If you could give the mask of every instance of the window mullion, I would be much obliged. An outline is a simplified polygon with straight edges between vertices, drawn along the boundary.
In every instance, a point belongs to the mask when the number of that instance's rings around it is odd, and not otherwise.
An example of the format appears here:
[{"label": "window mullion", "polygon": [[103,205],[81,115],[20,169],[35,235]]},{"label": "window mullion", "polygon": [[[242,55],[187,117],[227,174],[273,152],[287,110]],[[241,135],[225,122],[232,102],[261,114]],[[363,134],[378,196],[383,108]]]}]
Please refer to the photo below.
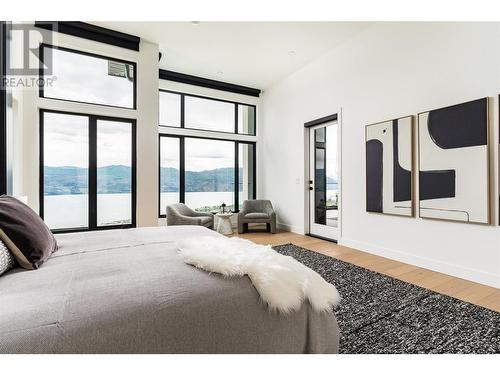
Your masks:
[{"label": "window mullion", "polygon": [[238,134],[238,104],[236,103],[234,104],[235,110],[235,129],[234,133],[237,134]]},{"label": "window mullion", "polygon": [[185,95],[183,94],[181,94],[181,98],[180,105],[181,106],[180,113],[181,118],[180,119],[180,126],[181,128],[185,128]]},{"label": "window mullion", "polygon": [[44,141],[44,111],[40,109],[39,115],[40,119],[39,142],[39,214],[42,219],[44,218],[44,188],[45,190],[44,181],[44,176],[45,172],[44,163],[44,146],[45,148]]},{"label": "window mullion", "polygon": [[257,143],[254,143],[253,146],[253,153],[252,157],[253,161],[253,174],[252,178],[253,190],[253,199],[257,199]]},{"label": "window mullion", "polygon": [[137,130],[136,125],[137,125],[135,120],[131,121],[132,131],[132,138],[131,140],[132,144],[131,148],[132,152],[131,160],[132,172],[132,179],[131,184],[132,200],[131,205],[132,203],[131,211],[132,215],[131,220],[132,227],[136,228],[136,222],[137,200]]},{"label": "window mullion", "polygon": [[235,153],[234,162],[235,160],[234,169],[234,195],[235,193],[234,200],[234,212],[238,212],[239,210],[239,142],[235,141],[234,143],[235,147]]},{"label": "window mullion", "polygon": [[179,158],[180,167],[179,176],[179,187],[180,193],[179,195],[180,203],[185,203],[185,137],[180,137],[179,149],[180,153]]},{"label": "window mullion", "polygon": [[96,229],[97,225],[97,120],[95,116],[89,116],[89,187],[88,185],[89,193],[88,197],[89,201],[89,229]]}]

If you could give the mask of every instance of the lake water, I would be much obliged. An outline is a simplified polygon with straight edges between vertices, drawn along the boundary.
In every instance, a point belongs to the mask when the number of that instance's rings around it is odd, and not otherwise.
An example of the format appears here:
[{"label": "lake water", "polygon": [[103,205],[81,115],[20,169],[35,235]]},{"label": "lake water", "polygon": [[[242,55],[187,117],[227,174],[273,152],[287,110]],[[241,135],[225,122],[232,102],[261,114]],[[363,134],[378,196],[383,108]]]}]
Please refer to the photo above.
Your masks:
[{"label": "lake water", "polygon": [[[228,206],[233,205],[234,199],[234,192],[185,192],[185,201],[186,205],[193,209],[201,209],[205,207],[219,207],[223,202]],[[179,193],[173,193],[169,192],[167,193],[161,193],[160,198],[161,213],[164,214],[168,204],[179,202]],[[240,200],[242,198],[240,194]]]},{"label": "lake water", "polygon": [[[44,220],[51,229],[88,227],[88,195],[79,194],[77,195],[55,195],[45,196],[44,201]],[[127,193],[121,194],[98,194],[97,198],[98,218],[98,225],[127,224],[131,222],[131,195]]]},{"label": "lake water", "polygon": [[[88,223],[88,197],[85,195],[52,195],[50,196],[45,196],[44,205],[44,220],[51,229],[87,227]],[[131,213],[131,195],[126,193],[121,194],[98,194],[98,225],[102,225],[123,224],[130,223]],[[218,207],[223,203],[230,207],[233,203],[234,199],[234,192],[185,192],[186,205],[194,209],[201,209],[205,207]],[[160,201],[161,213],[165,214],[165,207],[169,204],[179,202],[179,193],[173,192],[169,192],[160,194]],[[333,198],[337,192],[329,187],[327,196]],[[240,191],[240,203],[245,199]]]},{"label": "lake water", "polygon": [[[88,195],[55,195],[45,196],[44,203],[44,220],[51,229],[72,228],[86,227],[88,224]],[[130,194],[125,193],[121,194],[98,194],[98,225],[102,225],[123,224],[130,223],[131,213],[131,198]],[[210,206],[220,206],[223,202],[230,206],[234,200],[232,192],[185,192],[186,204],[190,207],[195,209]],[[160,200],[163,214],[167,204],[179,202],[179,193],[171,192],[161,194]]]}]

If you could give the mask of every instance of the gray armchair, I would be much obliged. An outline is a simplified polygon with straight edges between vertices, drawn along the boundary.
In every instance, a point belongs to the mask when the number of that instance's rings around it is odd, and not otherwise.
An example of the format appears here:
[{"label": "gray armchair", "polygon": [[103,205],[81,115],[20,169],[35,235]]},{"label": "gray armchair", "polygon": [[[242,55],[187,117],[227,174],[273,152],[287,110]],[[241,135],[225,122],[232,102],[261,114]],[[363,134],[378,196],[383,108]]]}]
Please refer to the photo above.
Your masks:
[{"label": "gray armchair", "polygon": [[266,229],[272,233],[276,233],[276,215],[271,203],[269,200],[245,200],[241,210],[238,214],[238,233],[243,233],[248,230],[248,223],[266,223]]},{"label": "gray armchair", "polygon": [[184,204],[180,203],[172,204],[166,207],[166,217],[167,225],[199,225],[204,226],[208,228],[213,228],[214,222],[213,214],[209,213],[202,212],[198,212],[193,210]]}]

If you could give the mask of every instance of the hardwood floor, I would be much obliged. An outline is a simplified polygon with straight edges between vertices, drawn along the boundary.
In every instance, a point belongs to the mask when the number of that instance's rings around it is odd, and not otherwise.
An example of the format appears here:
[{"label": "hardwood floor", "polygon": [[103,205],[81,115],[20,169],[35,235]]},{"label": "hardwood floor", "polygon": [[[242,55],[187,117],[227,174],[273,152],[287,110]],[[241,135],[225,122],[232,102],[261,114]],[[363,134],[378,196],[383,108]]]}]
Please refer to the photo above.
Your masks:
[{"label": "hardwood floor", "polygon": [[346,247],[327,241],[289,232],[279,232],[273,235],[264,231],[246,233],[241,235],[235,234],[237,236],[248,239],[256,243],[276,245],[290,243],[369,269],[419,286],[472,303],[500,312],[500,289],[491,287],[407,264]]}]

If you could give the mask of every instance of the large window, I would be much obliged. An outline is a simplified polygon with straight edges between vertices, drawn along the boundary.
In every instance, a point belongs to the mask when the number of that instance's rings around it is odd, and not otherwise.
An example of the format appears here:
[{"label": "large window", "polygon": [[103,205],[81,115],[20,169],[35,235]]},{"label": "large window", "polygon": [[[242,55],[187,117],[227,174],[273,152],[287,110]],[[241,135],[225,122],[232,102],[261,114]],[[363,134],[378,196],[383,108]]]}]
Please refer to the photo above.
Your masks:
[{"label": "large window", "polygon": [[162,90],[160,92],[160,126],[174,127],[209,131],[250,135],[256,135],[256,106],[248,104],[204,97]]},{"label": "large window", "polygon": [[[160,90],[159,99],[159,121],[160,129],[159,152],[160,156],[159,175],[160,182],[159,215],[164,218],[167,205],[174,203],[181,202],[198,211],[218,211],[224,203],[226,208],[236,212],[240,209],[244,200],[256,198],[256,144],[253,140],[256,132],[256,105],[241,103],[234,101],[217,99],[173,91]],[[174,134],[165,134],[169,128],[177,128]],[[223,136],[216,133],[232,133]],[[214,132],[207,137],[207,132]]]},{"label": "large window", "polygon": [[195,129],[215,131],[226,132],[230,133],[235,132],[235,104],[228,102],[189,96],[185,96],[185,120],[184,127]]},{"label": "large window", "polygon": [[173,203],[181,202],[180,189],[180,175],[181,177],[180,160],[181,156],[180,149],[181,138],[175,137],[169,137],[161,136],[159,141],[160,147],[160,211],[160,215],[165,215],[166,206]]},{"label": "large window", "polygon": [[43,217],[48,226],[52,229],[75,228],[83,228],[88,227],[89,219],[89,120],[87,116],[42,112],[43,140],[43,188]]},{"label": "large window", "polygon": [[50,228],[54,230],[82,230],[104,228],[119,228],[135,226],[135,122],[134,120],[40,110],[40,214]]},{"label": "large window", "polygon": [[41,86],[40,96],[47,98],[119,107],[132,109],[136,107],[135,103],[136,89],[136,63],[114,59],[64,48],[42,45],[40,48],[42,61],[48,60],[51,55],[52,73],[56,79],[50,85]]},{"label": "large window", "polygon": [[211,211],[218,207],[224,203],[230,209],[234,209],[235,187],[235,147],[233,142],[227,141],[192,138],[185,138],[185,202],[188,206],[201,211]]},{"label": "large window", "polygon": [[164,126],[177,127],[181,127],[181,96],[182,95],[163,91],[160,91],[159,96],[159,107],[160,113],[159,117],[160,125]]},{"label": "large window", "polygon": [[238,209],[241,209],[244,200],[253,199],[255,198],[255,170],[256,172],[255,163],[255,144],[245,143],[239,143],[238,146],[238,186]]},{"label": "large window", "polygon": [[255,135],[256,117],[256,107],[248,105],[238,104],[237,110],[238,128],[238,134],[244,134]]},{"label": "large window", "polygon": [[97,119],[96,126],[97,147],[96,151],[97,163],[97,226],[123,225],[132,224],[132,174],[133,160],[132,141],[133,125],[129,122],[125,122]]},{"label": "large window", "polygon": [[198,211],[215,211],[224,203],[230,210],[237,211],[234,207],[241,207],[243,200],[255,198],[255,143],[248,142],[160,134],[160,216],[164,216],[167,204],[181,202]]}]

